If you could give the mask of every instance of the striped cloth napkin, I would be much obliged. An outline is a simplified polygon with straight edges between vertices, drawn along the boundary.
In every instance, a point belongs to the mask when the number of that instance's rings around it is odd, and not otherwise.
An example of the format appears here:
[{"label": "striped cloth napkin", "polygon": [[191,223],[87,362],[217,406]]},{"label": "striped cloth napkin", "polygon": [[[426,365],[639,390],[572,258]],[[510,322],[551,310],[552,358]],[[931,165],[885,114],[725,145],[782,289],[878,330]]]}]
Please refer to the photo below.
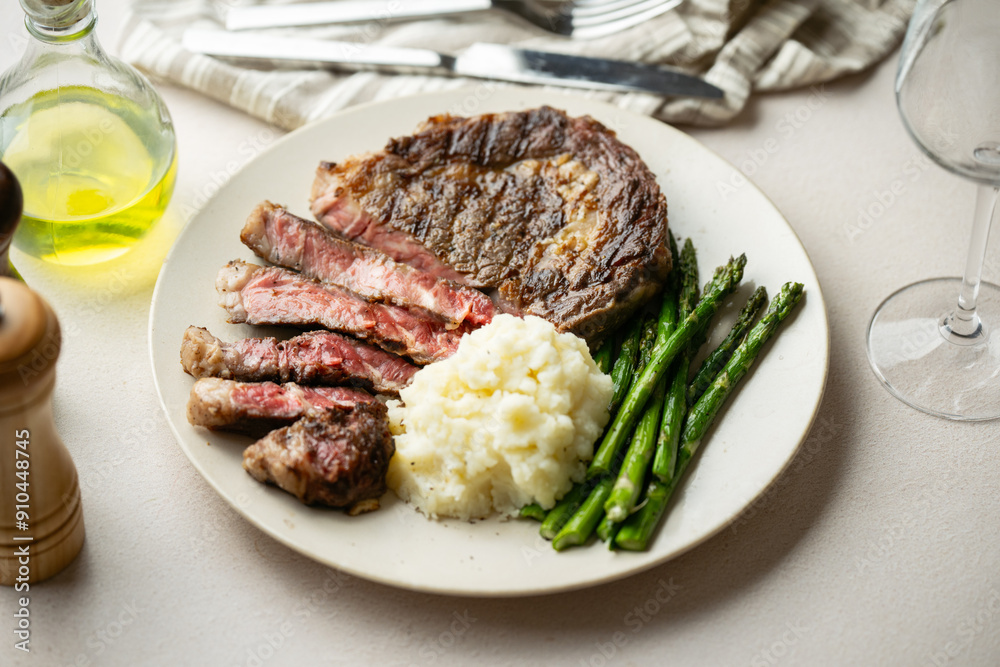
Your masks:
[{"label": "striped cloth napkin", "polygon": [[[717,127],[739,114],[753,91],[773,91],[821,83],[845,74],[861,71],[887,55],[900,41],[916,0],[684,0],[679,7],[635,28],[597,40],[574,40],[550,34],[500,10],[412,22],[371,22],[363,24],[270,30],[270,34],[334,39],[367,44],[428,48],[452,54],[477,41],[508,43],[528,48],[668,65],[701,76],[725,91],[723,100],[665,98],[651,94],[584,91],[580,93],[670,122]],[[294,70],[269,71],[244,68],[183,50],[179,37],[187,27],[222,28],[219,19],[226,6],[239,0],[134,0],[118,41],[122,57],[149,75],[186,86],[285,129],[292,129],[359,103],[470,85],[469,79],[434,76]]]}]

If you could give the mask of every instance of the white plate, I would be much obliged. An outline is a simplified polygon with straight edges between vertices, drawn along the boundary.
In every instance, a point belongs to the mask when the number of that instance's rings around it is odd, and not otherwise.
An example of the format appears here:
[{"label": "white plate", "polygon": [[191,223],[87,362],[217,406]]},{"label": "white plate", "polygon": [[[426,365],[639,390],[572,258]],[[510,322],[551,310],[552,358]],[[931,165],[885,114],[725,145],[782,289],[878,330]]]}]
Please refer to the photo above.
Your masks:
[{"label": "white plate", "polygon": [[[150,346],[155,382],[168,419],[182,449],[211,486],[254,525],[296,551],[357,576],[405,588],[450,594],[504,596],[537,594],[584,587],[644,570],[686,551],[721,530],[769,486],[791,460],[809,430],[823,394],[828,364],[828,331],[824,301],[813,268],[798,238],[771,202],[750,183],[721,195],[719,183],[729,184],[737,170],[690,137],[658,121],[579,97],[547,92],[497,91],[480,100],[475,90],[459,90],[360,106],[287,135],[235,175],[182,233],[166,260],[154,292],[150,321]],[[247,325],[227,325],[224,311],[216,305],[214,282],[218,269],[231,259],[254,257],[239,241],[239,232],[250,209],[265,198],[288,205],[293,211],[307,216],[309,191],[317,163],[382,148],[389,137],[410,134],[424,118],[447,111],[473,113],[522,109],[546,104],[560,107],[575,115],[589,114],[618,132],[621,139],[639,152],[657,176],[668,200],[670,226],[679,236],[692,238],[698,248],[703,278],[732,254],[747,253],[746,283],[765,284],[772,294],[787,280],[804,282],[807,298],[736,393],[675,496],[667,520],[647,553],[610,552],[600,544],[556,554],[537,534],[537,524],[529,521],[431,522],[388,493],[380,511],[353,518],[334,510],[307,508],[282,491],[259,484],[241,469],[241,453],[248,439],[191,427],[185,418],[185,405],[193,379],[183,373],[178,362],[182,333],[189,324],[204,326],[226,341],[260,333]]]}]

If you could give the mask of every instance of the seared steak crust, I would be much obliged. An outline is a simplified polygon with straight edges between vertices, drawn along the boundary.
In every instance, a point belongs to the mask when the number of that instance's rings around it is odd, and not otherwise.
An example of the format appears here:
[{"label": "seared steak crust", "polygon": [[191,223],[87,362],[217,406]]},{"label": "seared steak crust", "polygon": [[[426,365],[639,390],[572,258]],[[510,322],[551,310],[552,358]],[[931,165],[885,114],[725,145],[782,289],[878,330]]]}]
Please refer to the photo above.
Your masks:
[{"label": "seared steak crust", "polygon": [[376,500],[387,491],[385,477],[389,461],[396,449],[389,431],[386,407],[378,402],[370,404],[359,404],[351,409],[335,409],[304,417],[291,426],[274,431],[245,450],[242,465],[258,481],[277,485],[306,504],[336,507],[349,507],[366,500]]},{"label": "seared steak crust", "polygon": [[646,298],[658,290],[671,267],[666,241],[666,203],[653,175],[635,151],[620,142],[611,131],[590,117],[572,118],[560,110],[544,107],[525,111],[465,118],[439,115],[430,119],[413,135],[391,140],[382,152],[321,165],[312,192],[312,211],[321,222],[348,238],[378,247],[394,258],[472,286],[498,289],[502,307],[511,312],[538,315],[593,342],[629,315]]}]

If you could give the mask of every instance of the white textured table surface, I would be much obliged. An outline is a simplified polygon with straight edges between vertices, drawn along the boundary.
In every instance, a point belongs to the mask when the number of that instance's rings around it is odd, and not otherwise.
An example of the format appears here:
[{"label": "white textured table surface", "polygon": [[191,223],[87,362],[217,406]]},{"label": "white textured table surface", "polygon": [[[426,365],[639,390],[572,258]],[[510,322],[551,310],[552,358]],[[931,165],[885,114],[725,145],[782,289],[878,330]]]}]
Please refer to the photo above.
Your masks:
[{"label": "white textured table surface", "polygon": [[[811,254],[828,301],[832,343],[831,373],[820,415],[799,456],[773,489],[732,527],[679,559],[617,583],[562,595],[502,600],[439,597],[390,588],[340,574],[298,555],[251,527],[214,493],[186,459],[167,428],[151,381],[146,332],[151,290],[163,255],[181,223],[237,168],[279,135],[262,123],[189,92],[160,86],[178,128],[180,176],[168,219],[145,245],[118,264],[86,272],[62,270],[15,257],[25,276],[54,305],[66,332],[55,397],[55,418],[80,472],[88,540],[78,560],[58,577],[30,588],[31,654],[13,649],[15,592],[0,590],[0,665],[502,665],[980,665],[1000,665],[1000,428],[997,423],[957,424],[924,416],[896,401],[878,385],[865,359],[864,336],[870,314],[886,295],[917,278],[955,274],[963,262],[974,187],[928,164],[905,135],[894,108],[892,61],[872,72],[813,90],[757,98],[734,126],[689,132],[705,144],[744,169],[785,214]],[[0,5],[0,69],[19,57],[23,32],[18,4],[9,0]],[[99,33],[110,48],[125,4],[103,0]],[[987,280],[1000,279],[1000,254],[994,242],[988,253]]]}]

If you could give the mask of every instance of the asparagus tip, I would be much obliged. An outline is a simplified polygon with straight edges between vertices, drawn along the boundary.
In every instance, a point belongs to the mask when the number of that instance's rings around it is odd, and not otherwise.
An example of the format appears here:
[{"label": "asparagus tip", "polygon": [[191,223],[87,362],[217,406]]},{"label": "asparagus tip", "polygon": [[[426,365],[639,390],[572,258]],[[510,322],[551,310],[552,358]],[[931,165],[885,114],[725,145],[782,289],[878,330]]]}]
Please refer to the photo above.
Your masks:
[{"label": "asparagus tip", "polygon": [[788,282],[783,285],[779,293],[779,297],[782,301],[781,308],[781,315],[783,319],[798,303],[804,294],[804,284],[796,282]]},{"label": "asparagus tip", "polygon": [[742,280],[744,269],[748,260],[744,252],[734,260],[730,260],[733,267],[731,284],[734,285],[738,283]]}]

